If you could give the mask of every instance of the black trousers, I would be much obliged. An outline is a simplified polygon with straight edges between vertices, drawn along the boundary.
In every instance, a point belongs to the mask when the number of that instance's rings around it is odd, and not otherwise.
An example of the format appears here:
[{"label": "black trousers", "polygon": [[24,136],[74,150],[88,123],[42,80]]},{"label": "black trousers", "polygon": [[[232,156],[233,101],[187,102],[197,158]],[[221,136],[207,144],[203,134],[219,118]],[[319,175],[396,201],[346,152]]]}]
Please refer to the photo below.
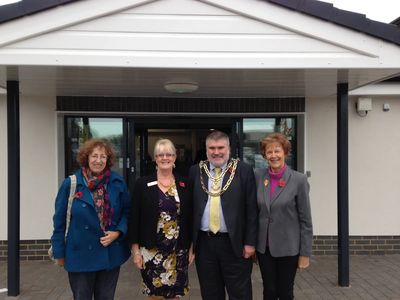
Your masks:
[{"label": "black trousers", "polygon": [[104,270],[89,272],[68,272],[69,281],[73,294],[74,300],[92,300],[94,295],[94,300],[110,300],[114,299],[115,289],[116,291],[117,282],[119,277],[120,267],[117,267],[108,271]]},{"label": "black trousers", "polygon": [[294,282],[297,270],[299,255],[283,257],[272,257],[268,246],[265,253],[263,254],[256,252],[263,281],[264,292],[263,290],[264,300],[294,300],[294,295],[293,291],[294,287]]},{"label": "black trousers", "polygon": [[252,287],[251,283],[252,263],[252,259],[238,258],[235,254],[232,247],[230,239],[228,234],[224,234],[210,235],[204,232],[200,232],[197,241],[195,255],[195,259],[197,272],[200,284],[202,300],[225,300],[225,287],[230,300],[252,300]]}]

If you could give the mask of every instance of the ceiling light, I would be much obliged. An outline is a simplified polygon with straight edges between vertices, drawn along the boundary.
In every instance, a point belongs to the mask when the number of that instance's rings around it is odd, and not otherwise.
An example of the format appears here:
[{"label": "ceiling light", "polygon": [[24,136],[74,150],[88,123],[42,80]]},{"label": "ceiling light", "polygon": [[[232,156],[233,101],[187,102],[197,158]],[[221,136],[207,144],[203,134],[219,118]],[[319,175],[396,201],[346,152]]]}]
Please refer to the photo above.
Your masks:
[{"label": "ceiling light", "polygon": [[168,83],[170,84],[165,84],[164,87],[167,91],[171,93],[182,94],[186,94],[195,92],[198,88],[198,85],[190,83]]}]

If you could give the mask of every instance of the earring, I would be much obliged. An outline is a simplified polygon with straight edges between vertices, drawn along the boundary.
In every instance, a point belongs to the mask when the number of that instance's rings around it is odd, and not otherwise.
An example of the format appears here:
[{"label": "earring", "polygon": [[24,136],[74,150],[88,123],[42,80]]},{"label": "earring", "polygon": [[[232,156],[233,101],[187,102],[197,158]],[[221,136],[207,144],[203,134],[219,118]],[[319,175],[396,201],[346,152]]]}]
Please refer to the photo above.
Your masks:
[{"label": "earring", "polygon": [[175,166],[177,165],[173,164],[173,168],[177,167]]},{"label": "earring", "polygon": [[157,166],[156,164],[155,169],[158,170],[158,165]]}]

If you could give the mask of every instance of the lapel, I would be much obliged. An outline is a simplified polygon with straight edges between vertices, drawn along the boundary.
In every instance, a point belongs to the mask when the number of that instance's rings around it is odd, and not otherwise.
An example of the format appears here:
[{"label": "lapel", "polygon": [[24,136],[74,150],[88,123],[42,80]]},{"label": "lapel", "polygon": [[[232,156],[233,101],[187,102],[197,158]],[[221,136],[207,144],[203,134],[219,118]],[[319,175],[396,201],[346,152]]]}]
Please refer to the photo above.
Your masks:
[{"label": "lapel", "polygon": [[[228,170],[225,174],[222,180],[221,187],[221,191],[225,185],[228,181],[231,174],[228,168]],[[229,193],[229,187],[226,192],[221,195],[220,198],[221,204],[225,198],[228,199],[224,196],[228,193]],[[238,176],[238,169],[240,168],[237,168],[235,173],[235,177]],[[227,169],[230,162],[230,158],[227,162],[227,165],[226,167]],[[231,183],[232,186],[234,180],[234,178]]]},{"label": "lapel", "polygon": [[120,193],[121,193],[121,189],[120,186],[117,185],[110,181],[107,186],[108,193],[109,195],[109,199],[111,207],[113,207],[115,204],[118,198]]},{"label": "lapel", "polygon": [[[225,186],[231,174],[229,171],[229,169],[225,174],[223,180],[222,179],[221,189]],[[228,168],[228,166],[230,162],[230,160],[228,160],[226,168]],[[238,172],[238,169],[236,169],[236,172]]]},{"label": "lapel", "polygon": [[[176,187],[180,202],[180,210],[182,214],[183,207],[187,206],[186,205],[186,202],[183,200],[186,199],[186,186],[184,181],[179,174],[175,174],[174,172],[175,179],[175,183]],[[184,187],[183,187],[179,184],[183,183],[184,185]]]},{"label": "lapel", "polygon": [[[94,207],[94,202],[89,190],[85,184],[83,180],[82,172],[81,169],[75,174],[77,179],[77,184],[75,194],[80,191],[81,193],[82,191],[82,197],[78,199],[80,200],[78,201],[82,201],[91,206]],[[74,201],[77,199],[79,198],[75,198]]]},{"label": "lapel", "polygon": [[[206,171],[204,171],[204,168],[201,173],[201,174],[203,177],[203,181],[206,188],[208,191],[208,177]],[[210,163],[208,163],[208,167],[207,165],[209,171],[211,172],[210,169]]]},{"label": "lapel", "polygon": [[155,182],[153,181],[157,182],[157,173],[155,172],[153,173],[147,177],[146,185],[145,187],[150,195],[151,202],[152,202],[156,209],[157,208],[158,210],[159,204],[159,189],[157,184],[150,186],[148,186],[148,183]]},{"label": "lapel", "polygon": [[[77,178],[77,185],[76,192],[81,191],[83,195],[80,199],[82,201],[94,207],[94,201],[89,189],[85,184],[82,175],[81,171],[80,171],[76,174]],[[114,206],[121,192],[121,189],[119,185],[117,185],[111,181],[111,177],[110,176],[110,180],[107,186],[107,190],[109,195],[110,203],[111,206]]]},{"label": "lapel", "polygon": [[[208,195],[207,193],[203,191],[202,186],[201,188],[200,177],[197,184],[196,182],[196,186],[198,184],[200,187],[201,193],[199,194],[200,204],[200,211],[202,211],[203,212],[206,207],[208,199]],[[203,170],[202,169],[201,175],[199,175],[203,177],[203,181],[206,188],[208,191],[208,177],[205,171]],[[210,163],[208,163],[208,169],[210,169]],[[199,168],[201,167],[198,164]],[[200,172],[199,170],[196,171]]]},{"label": "lapel", "polygon": [[[261,180],[261,185],[264,186],[263,191],[264,196],[263,198],[268,211],[269,212],[270,212],[271,200],[270,194],[271,192],[270,173],[269,175],[268,167],[265,171],[264,169],[264,173],[260,180]],[[266,185],[265,186],[265,181],[268,180],[268,184]]]},{"label": "lapel", "polygon": [[[81,201],[82,201],[91,206],[94,207],[94,201],[91,194],[90,193],[89,189],[84,185],[82,186],[77,187],[76,192],[81,191],[82,191],[82,197],[78,199]],[[74,200],[77,199],[76,197]]]},{"label": "lapel", "polygon": [[274,203],[285,188],[286,184],[287,185],[290,178],[290,170],[288,166],[286,166],[286,168],[283,174],[282,175],[282,179],[285,183],[285,185],[284,187],[280,187],[279,184],[279,182],[276,188],[272,197],[270,205],[272,206],[273,202]]}]

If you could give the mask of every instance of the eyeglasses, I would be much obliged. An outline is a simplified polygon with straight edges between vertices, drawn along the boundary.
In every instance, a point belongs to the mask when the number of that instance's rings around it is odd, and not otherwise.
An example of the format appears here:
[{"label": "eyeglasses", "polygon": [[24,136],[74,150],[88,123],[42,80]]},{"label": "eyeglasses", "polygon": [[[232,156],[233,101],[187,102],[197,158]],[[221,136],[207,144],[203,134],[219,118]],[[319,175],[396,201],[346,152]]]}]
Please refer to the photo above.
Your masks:
[{"label": "eyeglasses", "polygon": [[167,153],[165,154],[160,154],[156,155],[156,157],[161,158],[165,157],[164,156],[168,158],[170,158],[174,156],[175,156],[175,154]]},{"label": "eyeglasses", "polygon": [[90,155],[89,157],[94,160],[98,160],[100,158],[101,161],[105,161],[109,158],[107,156],[103,155],[100,156],[100,157],[97,155]]}]

